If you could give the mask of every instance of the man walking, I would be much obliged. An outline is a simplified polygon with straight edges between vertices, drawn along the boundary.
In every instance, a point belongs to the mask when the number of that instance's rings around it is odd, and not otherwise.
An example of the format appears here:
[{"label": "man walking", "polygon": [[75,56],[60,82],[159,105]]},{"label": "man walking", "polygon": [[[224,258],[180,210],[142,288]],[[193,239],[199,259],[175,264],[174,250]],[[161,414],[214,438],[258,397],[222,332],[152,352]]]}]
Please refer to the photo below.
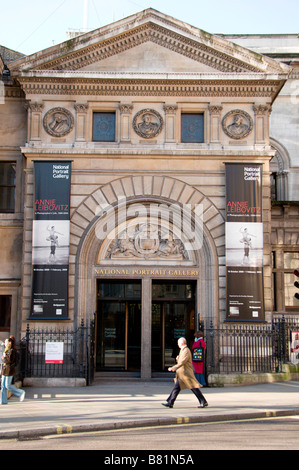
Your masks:
[{"label": "man walking", "polygon": [[197,398],[199,402],[199,407],[204,407],[209,406],[205,398],[199,389],[201,386],[197,381],[194,374],[192,363],[192,357],[190,349],[187,347],[187,343],[185,338],[179,338],[178,345],[180,349],[180,353],[177,358],[177,364],[173,366],[168,368],[169,371],[176,371],[175,385],[172,391],[166,401],[166,403],[162,403],[162,405],[167,407],[172,408],[175,401],[180,391],[184,389],[190,389],[194,393]]}]

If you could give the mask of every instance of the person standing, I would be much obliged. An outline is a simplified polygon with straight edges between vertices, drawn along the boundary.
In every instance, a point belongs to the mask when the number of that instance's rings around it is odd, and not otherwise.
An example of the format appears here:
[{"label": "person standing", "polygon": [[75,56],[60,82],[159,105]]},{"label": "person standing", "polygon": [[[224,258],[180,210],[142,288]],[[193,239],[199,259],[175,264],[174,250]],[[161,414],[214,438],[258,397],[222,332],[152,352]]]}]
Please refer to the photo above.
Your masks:
[{"label": "person standing", "polygon": [[3,357],[4,361],[2,372],[2,383],[0,399],[0,404],[7,404],[7,389],[16,396],[20,397],[20,401],[23,401],[25,397],[25,391],[21,389],[16,388],[12,383],[13,377],[15,374],[16,354],[15,347],[15,343],[14,338],[10,337],[5,342],[5,348]]},{"label": "person standing", "polygon": [[168,368],[169,371],[176,371],[175,385],[168,398],[167,397],[166,403],[162,403],[162,405],[167,407],[172,408],[175,401],[177,397],[181,390],[186,389],[190,389],[194,393],[197,398],[199,402],[199,407],[204,407],[209,406],[205,398],[199,389],[201,386],[195,378],[192,363],[192,358],[190,349],[187,347],[187,343],[185,338],[179,338],[178,343],[180,350],[179,356],[177,356],[177,364],[173,366]]},{"label": "person standing", "polygon": [[[195,375],[195,376],[198,381],[202,386],[206,386],[206,383],[203,371],[204,371],[204,359],[200,362],[195,362],[192,358],[192,364],[194,369]],[[204,341],[203,336],[203,332],[201,331],[197,331],[194,336],[194,342],[192,346],[192,350],[202,348],[204,352],[206,348],[206,344]]]}]

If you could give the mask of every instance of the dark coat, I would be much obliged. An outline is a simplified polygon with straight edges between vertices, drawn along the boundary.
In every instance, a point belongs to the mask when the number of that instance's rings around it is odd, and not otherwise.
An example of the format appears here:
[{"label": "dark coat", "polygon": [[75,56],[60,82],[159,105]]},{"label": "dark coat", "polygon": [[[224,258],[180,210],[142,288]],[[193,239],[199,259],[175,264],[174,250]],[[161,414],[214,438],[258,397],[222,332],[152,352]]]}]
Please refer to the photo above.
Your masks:
[{"label": "dark coat", "polygon": [[2,371],[2,375],[5,376],[14,376],[15,374],[15,368],[16,354],[14,349],[11,349],[7,351],[4,358],[4,362]]}]

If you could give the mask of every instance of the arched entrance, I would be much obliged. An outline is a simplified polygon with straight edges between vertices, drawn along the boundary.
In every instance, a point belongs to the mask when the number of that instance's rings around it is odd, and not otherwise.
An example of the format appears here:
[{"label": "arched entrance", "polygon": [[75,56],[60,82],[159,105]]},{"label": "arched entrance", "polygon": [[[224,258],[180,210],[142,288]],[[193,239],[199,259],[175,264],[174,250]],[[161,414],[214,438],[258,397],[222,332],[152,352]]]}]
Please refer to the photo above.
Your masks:
[{"label": "arched entrance", "polygon": [[[210,226],[217,224],[217,236],[224,228],[223,219],[213,205],[197,191],[185,185],[190,203],[184,203],[182,192],[177,192],[177,200],[166,198],[161,186],[158,194],[138,195],[133,196],[126,194],[109,204],[103,187],[91,196],[83,205],[92,207],[96,215],[85,227],[76,253],[75,298],[75,317],[79,319],[84,314],[86,318],[96,312],[97,332],[96,368],[100,370],[136,370],[144,378],[150,378],[153,373],[165,370],[175,354],[174,347],[177,335],[191,338],[200,318],[218,317],[218,250],[205,223],[205,214],[209,214],[208,219]],[[158,183],[152,176],[151,193]],[[174,194],[176,180],[172,180],[171,193]],[[130,187],[138,182],[132,177],[130,181]],[[121,188],[129,188],[122,179]]]}]

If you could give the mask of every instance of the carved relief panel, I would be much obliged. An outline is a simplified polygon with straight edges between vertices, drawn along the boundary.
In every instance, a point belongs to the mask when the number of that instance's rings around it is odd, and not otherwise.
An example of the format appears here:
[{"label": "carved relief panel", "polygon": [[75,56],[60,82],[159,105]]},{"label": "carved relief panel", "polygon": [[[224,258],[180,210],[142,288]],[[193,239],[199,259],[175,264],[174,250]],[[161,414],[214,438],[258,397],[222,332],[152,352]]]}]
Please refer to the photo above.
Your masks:
[{"label": "carved relief panel", "polygon": [[62,137],[68,134],[73,129],[74,125],[74,120],[73,116],[67,109],[60,107],[56,107],[49,110],[45,115],[43,119],[43,125],[46,132],[51,135],[55,137]]}]

